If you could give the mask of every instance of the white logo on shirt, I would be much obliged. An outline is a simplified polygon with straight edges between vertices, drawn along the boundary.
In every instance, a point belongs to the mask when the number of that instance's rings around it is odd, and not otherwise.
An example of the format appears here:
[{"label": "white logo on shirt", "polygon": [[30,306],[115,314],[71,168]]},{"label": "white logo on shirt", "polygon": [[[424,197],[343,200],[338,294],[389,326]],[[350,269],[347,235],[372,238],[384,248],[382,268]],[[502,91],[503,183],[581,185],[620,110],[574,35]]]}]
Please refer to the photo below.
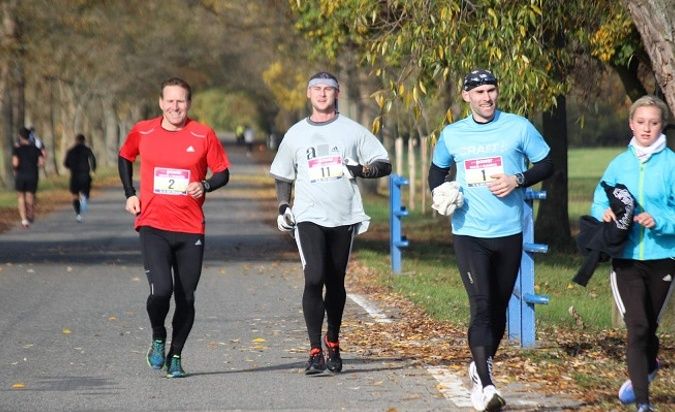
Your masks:
[{"label": "white logo on shirt", "polygon": [[194,153],[195,151],[194,147],[192,146],[188,146],[188,149],[187,147],[186,152],[190,153]]},{"label": "white logo on shirt", "polygon": [[669,275],[664,276],[662,280],[667,282],[671,282],[672,281],[672,277],[671,274],[667,274]]},{"label": "white logo on shirt", "polygon": [[195,242],[195,246],[201,246],[202,244],[201,240],[199,239]]}]

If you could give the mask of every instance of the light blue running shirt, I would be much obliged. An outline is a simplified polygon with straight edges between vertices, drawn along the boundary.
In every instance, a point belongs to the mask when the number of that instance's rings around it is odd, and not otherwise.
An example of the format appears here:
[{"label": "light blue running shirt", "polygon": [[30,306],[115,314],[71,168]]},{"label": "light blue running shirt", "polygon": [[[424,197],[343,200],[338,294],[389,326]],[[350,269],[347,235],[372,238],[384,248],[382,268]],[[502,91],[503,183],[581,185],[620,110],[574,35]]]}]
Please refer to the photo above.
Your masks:
[{"label": "light blue running shirt", "polygon": [[456,180],[461,186],[465,198],[463,207],[456,210],[451,220],[453,234],[485,238],[494,238],[512,235],[523,231],[522,218],[525,189],[517,188],[504,198],[500,198],[490,192],[486,185],[492,174],[501,173],[510,175],[527,170],[526,160],[537,162],[546,157],[550,149],[537,129],[525,118],[514,114],[506,113],[497,110],[492,121],[486,124],[475,123],[471,115],[444,128],[434,150],[432,161],[439,168],[448,168],[454,163],[458,167]]},{"label": "light blue running shirt", "polygon": [[342,115],[338,115],[334,120],[324,123],[315,123],[306,118],[297,123],[288,130],[281,143],[270,169],[270,174],[280,180],[295,183],[294,198],[292,210],[297,222],[311,222],[326,227],[358,224],[357,233],[362,233],[367,230],[370,219],[365,213],[360,193],[355,179],[350,179],[343,167],[344,160],[348,158],[360,164],[368,164],[378,160],[388,161],[388,155],[383,145],[368,129]]}]

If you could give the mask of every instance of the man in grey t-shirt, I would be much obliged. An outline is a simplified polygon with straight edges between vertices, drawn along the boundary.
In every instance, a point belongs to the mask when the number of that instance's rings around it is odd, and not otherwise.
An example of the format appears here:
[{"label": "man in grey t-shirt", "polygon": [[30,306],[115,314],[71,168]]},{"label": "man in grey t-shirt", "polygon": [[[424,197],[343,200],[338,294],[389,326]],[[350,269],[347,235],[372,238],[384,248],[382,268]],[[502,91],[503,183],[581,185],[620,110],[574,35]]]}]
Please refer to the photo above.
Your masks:
[{"label": "man in grey t-shirt", "polygon": [[[276,178],[276,189],[279,206],[278,226],[281,231],[293,232],[299,250],[305,277],[302,305],[311,348],[305,371],[307,375],[321,373],[326,369],[336,374],[343,369],[339,349],[339,334],[346,297],[344,282],[346,269],[354,236],[365,231],[370,221],[364,210],[356,178],[379,178],[391,173],[391,165],[386,150],[373,134],[363,126],[339,114],[337,107],[339,84],[334,75],[320,71],[309,79],[307,95],[312,107],[311,115],[297,123],[286,132],[269,172]],[[326,348],[325,359],[321,340],[324,312],[327,318],[327,332],[323,342]],[[291,209],[291,192],[294,185],[296,191]],[[324,284],[326,289],[325,298],[323,292]]]}]

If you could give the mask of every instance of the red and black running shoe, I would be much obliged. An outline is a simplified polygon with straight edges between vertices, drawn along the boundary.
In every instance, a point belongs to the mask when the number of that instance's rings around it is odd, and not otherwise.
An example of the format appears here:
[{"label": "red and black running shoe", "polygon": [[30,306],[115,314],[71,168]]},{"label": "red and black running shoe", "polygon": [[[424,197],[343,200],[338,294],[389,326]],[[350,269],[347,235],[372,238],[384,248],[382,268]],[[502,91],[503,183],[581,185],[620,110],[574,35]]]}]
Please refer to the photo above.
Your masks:
[{"label": "red and black running shoe", "polygon": [[312,348],[310,352],[310,357],[306,364],[305,371],[305,375],[313,375],[322,373],[326,368],[326,364],[324,358],[323,351],[319,348]]},{"label": "red and black running shoe", "polygon": [[326,335],[323,340],[327,350],[327,356],[326,365],[329,371],[336,373],[341,372],[342,368],[342,360],[340,354],[339,341],[335,342],[329,342]]}]

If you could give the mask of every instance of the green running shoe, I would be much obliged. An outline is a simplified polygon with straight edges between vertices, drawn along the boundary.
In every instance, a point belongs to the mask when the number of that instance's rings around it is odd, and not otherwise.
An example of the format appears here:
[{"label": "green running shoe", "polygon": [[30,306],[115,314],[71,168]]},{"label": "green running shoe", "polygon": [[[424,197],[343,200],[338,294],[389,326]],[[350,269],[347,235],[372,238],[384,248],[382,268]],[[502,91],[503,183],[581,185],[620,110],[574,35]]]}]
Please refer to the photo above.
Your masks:
[{"label": "green running shoe", "polygon": [[161,340],[154,340],[152,343],[147,355],[146,359],[149,366],[154,369],[160,369],[164,366],[165,360],[165,342]]},{"label": "green running shoe", "polygon": [[181,366],[181,357],[178,355],[174,355],[167,359],[166,363],[167,365],[167,373],[166,378],[179,378],[184,377],[187,375]]}]

